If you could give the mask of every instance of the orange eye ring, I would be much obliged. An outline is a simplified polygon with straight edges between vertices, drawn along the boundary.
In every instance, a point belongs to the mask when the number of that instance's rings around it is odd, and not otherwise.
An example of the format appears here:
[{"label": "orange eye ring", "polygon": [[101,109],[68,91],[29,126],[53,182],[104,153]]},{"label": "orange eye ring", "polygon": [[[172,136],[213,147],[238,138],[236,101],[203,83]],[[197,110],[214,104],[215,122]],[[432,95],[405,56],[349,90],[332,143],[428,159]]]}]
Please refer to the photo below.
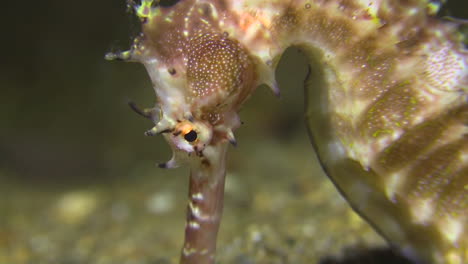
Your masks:
[{"label": "orange eye ring", "polygon": [[187,122],[183,122],[179,124],[179,126],[175,129],[178,131],[177,136],[178,134],[182,134],[182,135],[186,141],[191,143],[197,140],[198,139],[198,135],[197,131],[195,131],[194,127],[191,123]]}]

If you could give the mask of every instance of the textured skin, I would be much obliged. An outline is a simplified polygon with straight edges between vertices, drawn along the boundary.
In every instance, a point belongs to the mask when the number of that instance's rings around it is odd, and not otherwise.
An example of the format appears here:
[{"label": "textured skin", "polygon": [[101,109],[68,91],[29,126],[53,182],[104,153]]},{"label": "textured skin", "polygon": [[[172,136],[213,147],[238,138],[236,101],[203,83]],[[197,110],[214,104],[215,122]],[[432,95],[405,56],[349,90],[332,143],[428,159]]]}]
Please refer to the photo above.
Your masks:
[{"label": "textured skin", "polygon": [[237,41],[227,38],[223,35],[204,34],[191,40],[188,47],[189,53],[187,60],[187,79],[189,92],[187,102],[194,105],[191,112],[201,114],[200,118],[210,120],[210,123],[215,124],[222,118],[219,113],[224,111],[227,106],[235,105],[238,106],[245,100],[250,91],[249,89],[242,90],[246,84],[252,81],[254,69],[252,63],[247,53],[240,45]]},{"label": "textured skin", "polygon": [[[237,110],[259,84],[265,83],[278,93],[274,78],[274,68],[283,51],[289,46],[298,46],[310,58],[311,76],[320,81],[306,83],[309,105],[307,114],[312,140],[327,173],[353,207],[401,252],[416,260],[437,263],[466,263],[468,259],[468,97],[467,52],[464,48],[455,23],[439,20],[432,15],[437,9],[426,0],[336,0],[292,1],[230,0],[183,0],[170,7],[151,6],[151,1],[144,1],[136,10],[143,23],[143,32],[126,58],[144,63],[153,81],[162,117],[154,130],[173,129],[180,120],[191,120],[194,116],[193,127],[200,127],[200,133],[206,130],[203,146],[234,140],[232,132],[239,124]],[[182,150],[190,154],[192,150],[170,136],[166,136],[176,154]],[[200,145],[194,151],[201,154]]]}]

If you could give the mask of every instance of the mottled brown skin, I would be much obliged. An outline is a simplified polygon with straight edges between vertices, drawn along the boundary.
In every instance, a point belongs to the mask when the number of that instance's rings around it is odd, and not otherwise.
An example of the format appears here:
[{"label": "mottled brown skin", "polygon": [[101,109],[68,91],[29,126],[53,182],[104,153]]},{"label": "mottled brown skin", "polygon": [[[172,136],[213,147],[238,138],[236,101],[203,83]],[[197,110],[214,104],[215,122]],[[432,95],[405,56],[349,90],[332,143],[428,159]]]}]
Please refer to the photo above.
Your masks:
[{"label": "mottled brown skin", "polygon": [[[276,20],[275,29],[279,35],[296,30],[299,43],[305,42],[300,34],[309,35],[316,48],[333,49],[339,66],[332,65],[325,70],[336,72],[337,68],[352,68],[353,74],[351,81],[338,83],[325,79],[323,88],[316,81],[306,87],[310,90],[309,109],[310,116],[324,115],[321,119],[313,121],[317,117],[308,117],[310,132],[328,175],[350,202],[352,206],[395,246],[408,256],[416,260],[438,263],[464,263],[468,257],[468,239],[466,232],[468,209],[468,180],[466,155],[468,148],[467,75],[455,86],[449,87],[455,99],[450,103],[429,100],[425,95],[437,97],[446,92],[433,77],[434,73],[424,69],[427,55],[423,50],[429,42],[440,49],[448,42],[458,52],[466,54],[453,28],[443,26],[434,18],[418,13],[412,18],[404,17],[404,10],[418,5],[418,1],[392,1],[387,3],[396,10],[392,12],[380,11],[378,16],[386,25],[359,37],[346,12],[331,16],[325,6],[316,10],[287,8]],[[352,151],[358,145],[369,147],[373,152],[361,163],[366,169],[358,168],[350,161],[359,159],[349,157],[339,161],[330,161],[340,156],[325,150],[330,142],[340,142]],[[299,48],[310,54],[311,63],[321,64],[328,60],[318,51],[307,51],[306,44],[298,44]],[[360,100],[366,101],[360,114],[339,110],[347,103],[354,104]],[[312,104],[322,104],[317,98],[317,89],[325,89],[322,101],[328,101],[326,110],[315,108]],[[446,30],[443,41],[435,36],[434,26]],[[399,64],[410,60],[413,65],[406,72],[398,68]],[[461,231],[452,231],[448,218],[461,226]],[[395,186],[391,186],[394,173],[400,174]],[[400,29],[395,33],[392,23],[401,25]],[[456,242],[449,240],[452,232]],[[391,138],[397,130],[400,136]],[[430,115],[425,111],[432,108]],[[336,169],[340,166],[347,169]],[[450,61],[449,57],[442,60]]]},{"label": "mottled brown skin", "polygon": [[187,79],[189,92],[188,99],[188,103],[194,105],[192,111],[198,118],[209,120],[211,124],[215,125],[224,121],[222,116],[225,111],[238,111],[241,105],[251,93],[254,88],[255,74],[252,60],[243,47],[235,40],[228,38],[227,34],[201,34],[200,36],[196,36],[190,40],[187,59]]}]

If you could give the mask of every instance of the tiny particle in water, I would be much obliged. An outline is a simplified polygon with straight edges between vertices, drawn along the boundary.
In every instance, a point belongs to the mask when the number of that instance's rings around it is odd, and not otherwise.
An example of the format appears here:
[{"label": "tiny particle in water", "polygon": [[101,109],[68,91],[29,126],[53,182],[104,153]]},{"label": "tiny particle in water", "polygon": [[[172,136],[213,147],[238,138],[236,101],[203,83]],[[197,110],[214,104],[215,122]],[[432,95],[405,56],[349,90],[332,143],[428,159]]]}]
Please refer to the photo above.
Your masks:
[{"label": "tiny particle in water", "polygon": [[57,217],[63,222],[68,224],[72,224],[79,223],[84,220],[88,217],[94,212],[97,207],[98,203],[98,198],[96,194],[88,191],[73,191],[64,194],[58,199],[55,212]]},{"label": "tiny particle in water", "polygon": [[122,202],[117,202],[111,205],[111,215],[112,219],[116,221],[121,222],[127,219],[129,215],[130,214],[128,205]]},{"label": "tiny particle in water", "polygon": [[154,194],[148,199],[146,203],[146,207],[148,211],[154,214],[163,214],[168,212],[173,209],[174,205],[174,197],[171,193],[167,192],[159,192]]}]

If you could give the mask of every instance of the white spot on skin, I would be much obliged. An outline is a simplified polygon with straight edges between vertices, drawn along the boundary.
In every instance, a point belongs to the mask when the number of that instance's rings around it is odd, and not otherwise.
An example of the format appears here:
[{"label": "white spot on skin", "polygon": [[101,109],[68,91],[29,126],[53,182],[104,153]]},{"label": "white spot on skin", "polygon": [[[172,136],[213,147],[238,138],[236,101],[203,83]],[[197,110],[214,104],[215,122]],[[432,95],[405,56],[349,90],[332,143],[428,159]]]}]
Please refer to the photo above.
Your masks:
[{"label": "white spot on skin", "polygon": [[417,222],[424,225],[428,223],[431,219],[433,215],[434,211],[433,203],[432,199],[421,199],[423,200],[416,201],[414,206],[411,207],[412,214],[416,222]]},{"label": "white spot on skin", "polygon": [[192,203],[192,201],[189,201],[189,205],[192,215],[200,221],[213,221],[214,219],[214,218],[208,215],[203,214],[203,213],[200,208]]},{"label": "white spot on skin", "polygon": [[468,153],[461,152],[459,157],[462,164],[466,164],[464,163],[468,161]]},{"label": "white spot on skin", "polygon": [[188,224],[189,227],[194,229],[198,229],[200,228],[200,224],[198,222],[194,221],[189,221]]},{"label": "white spot on skin", "polygon": [[182,251],[183,255],[188,256],[189,256],[198,252],[195,248],[190,248],[184,247]]},{"label": "white spot on skin", "polygon": [[213,18],[216,20],[220,19],[219,18],[219,15],[215,6],[211,3],[209,4],[211,9]]},{"label": "white spot on skin", "polygon": [[202,201],[204,199],[203,194],[199,192],[199,193],[192,194],[192,198],[193,200]]},{"label": "white spot on skin", "polygon": [[400,187],[402,177],[402,173],[394,173],[394,174],[389,176],[388,179],[390,179],[386,182],[386,186],[385,189],[387,197],[390,201],[395,202],[395,194],[398,188],[399,185]]},{"label": "white spot on skin", "polygon": [[459,219],[451,218],[447,218],[445,219],[439,223],[439,230],[443,235],[448,240],[452,243],[456,243],[463,231],[464,226],[463,225],[463,220]]},{"label": "white spot on skin", "polygon": [[410,16],[411,16],[418,13],[419,12],[421,11],[417,8],[409,8],[411,9],[407,10],[407,15]]}]

